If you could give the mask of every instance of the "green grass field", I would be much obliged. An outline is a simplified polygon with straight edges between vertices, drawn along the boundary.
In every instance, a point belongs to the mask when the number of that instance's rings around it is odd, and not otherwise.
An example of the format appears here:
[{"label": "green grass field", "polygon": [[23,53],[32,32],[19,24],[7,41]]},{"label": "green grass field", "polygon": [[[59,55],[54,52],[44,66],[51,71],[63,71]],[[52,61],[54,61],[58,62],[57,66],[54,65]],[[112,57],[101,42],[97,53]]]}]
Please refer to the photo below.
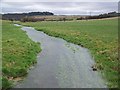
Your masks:
[{"label": "green grass field", "polygon": [[62,38],[69,42],[71,42],[82,46],[88,48],[91,52],[92,55],[96,62],[96,65],[98,69],[101,73],[103,77],[107,82],[108,87],[109,87],[113,88],[118,87],[118,19],[116,18],[112,18],[114,19],[97,20],[79,21],[70,21],[62,22],[64,21],[59,22],[53,21],[54,22],[49,21],[39,22],[25,22],[27,23],[17,22],[23,25],[34,27],[36,29],[40,31],[42,31],[48,34],[49,35]]},{"label": "green grass field", "polygon": [[22,80],[20,79],[25,76],[26,74],[27,76],[27,72],[29,67],[37,62],[36,59],[37,53],[41,51],[39,44],[34,42],[30,39],[28,37],[24,31],[20,30],[20,27],[17,27],[13,25],[14,24],[8,21],[3,21],[2,24],[2,75],[3,73],[2,82],[2,88],[5,89],[12,87],[12,86],[15,82],[16,81]]}]

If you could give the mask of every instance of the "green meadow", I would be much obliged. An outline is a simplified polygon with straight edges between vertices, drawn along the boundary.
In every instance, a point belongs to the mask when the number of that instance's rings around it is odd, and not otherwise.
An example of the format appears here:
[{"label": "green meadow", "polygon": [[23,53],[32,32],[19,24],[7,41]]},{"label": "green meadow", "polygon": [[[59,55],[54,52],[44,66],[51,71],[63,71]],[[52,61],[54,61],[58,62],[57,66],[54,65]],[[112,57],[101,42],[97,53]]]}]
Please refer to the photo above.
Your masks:
[{"label": "green meadow", "polygon": [[[52,21],[34,22],[24,22],[26,23],[20,22],[16,22],[23,25],[24,25],[33,27],[39,31],[42,31],[51,36],[53,36],[65,39],[66,41],[77,44],[89,49],[96,63],[97,70],[101,73],[103,77],[106,81],[108,86],[109,87],[113,88],[118,87],[118,19],[116,18],[111,18],[113,19],[95,20],[90,20],[72,21]],[[6,45],[3,46],[6,47],[7,42],[2,43]],[[23,32],[18,30],[17,35],[16,33],[17,37],[19,32]],[[4,42],[6,39],[9,36],[3,36],[6,37],[5,40],[3,39]],[[23,42],[27,40],[22,39],[23,41]],[[5,30],[2,31],[4,31],[3,33],[4,35]],[[10,42],[8,42],[8,46]],[[12,25],[11,28],[13,28]],[[27,43],[26,41],[25,45]],[[23,50],[22,48],[21,52]],[[8,32],[10,31],[5,31]],[[8,54],[7,57],[9,56]],[[10,48],[9,46],[8,48]],[[4,63],[6,63],[5,61]],[[4,29],[4,26],[3,27]],[[15,48],[14,49],[15,51]],[[4,52],[5,54],[5,51]]]},{"label": "green meadow", "polygon": [[14,26],[12,22],[8,21],[2,21],[2,76],[3,74],[2,79],[2,88],[3,90],[6,89],[11,88],[15,83],[16,82],[22,79],[23,79],[23,77],[27,75],[28,71],[29,68],[37,62],[36,58],[37,54],[37,53],[41,51],[40,46],[38,43],[34,42],[30,39],[28,37],[25,32],[20,29],[20,27]]}]

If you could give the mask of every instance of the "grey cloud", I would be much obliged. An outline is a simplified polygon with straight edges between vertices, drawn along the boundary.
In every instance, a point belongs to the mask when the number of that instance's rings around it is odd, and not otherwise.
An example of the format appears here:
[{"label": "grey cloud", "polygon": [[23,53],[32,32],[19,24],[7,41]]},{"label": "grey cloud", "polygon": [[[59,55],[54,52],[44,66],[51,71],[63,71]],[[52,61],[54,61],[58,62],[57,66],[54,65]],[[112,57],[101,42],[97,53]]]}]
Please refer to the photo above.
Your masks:
[{"label": "grey cloud", "polygon": [[91,13],[96,14],[103,13],[113,11],[117,11],[118,7],[118,3],[116,2],[31,2],[33,3],[29,2],[2,2],[2,12],[5,13],[19,12],[23,12],[38,11],[50,11],[56,14],[63,14],[61,15],[66,14],[88,14],[88,12],[93,12]]}]

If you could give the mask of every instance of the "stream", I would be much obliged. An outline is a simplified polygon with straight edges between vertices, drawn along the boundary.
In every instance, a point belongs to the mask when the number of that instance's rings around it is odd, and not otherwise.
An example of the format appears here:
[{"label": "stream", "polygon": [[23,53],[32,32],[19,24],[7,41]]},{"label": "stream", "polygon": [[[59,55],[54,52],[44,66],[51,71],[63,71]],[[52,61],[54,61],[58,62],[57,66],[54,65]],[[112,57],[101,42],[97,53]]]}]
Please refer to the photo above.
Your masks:
[{"label": "stream", "polygon": [[[62,39],[49,36],[46,34],[40,31],[38,31],[31,27],[22,26],[21,30],[25,31],[29,38],[36,42],[40,42],[41,43],[40,47],[42,48],[42,51],[38,54],[37,59],[37,63],[29,72],[26,78],[22,81],[18,83],[15,87],[16,88],[107,88],[107,87],[104,80],[102,78],[101,74],[97,71],[93,71],[91,67],[95,64],[94,60],[91,55],[88,49],[82,47],[68,42]],[[15,26],[20,26],[17,24],[15,24]]]}]

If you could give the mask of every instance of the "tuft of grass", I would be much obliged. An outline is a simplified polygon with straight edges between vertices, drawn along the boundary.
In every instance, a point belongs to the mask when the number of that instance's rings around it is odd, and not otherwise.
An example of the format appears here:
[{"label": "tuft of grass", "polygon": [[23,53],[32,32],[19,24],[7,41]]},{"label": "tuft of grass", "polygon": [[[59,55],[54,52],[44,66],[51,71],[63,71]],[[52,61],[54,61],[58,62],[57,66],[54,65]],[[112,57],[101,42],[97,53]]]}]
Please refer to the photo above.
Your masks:
[{"label": "tuft of grass", "polygon": [[8,21],[2,21],[2,76],[3,74],[2,79],[2,88],[5,89],[11,88],[13,85],[14,78],[26,76],[28,72],[28,69],[37,62],[36,59],[37,53],[41,51],[40,46],[40,42],[39,44],[35,42],[28,38],[28,37],[25,32],[20,29],[20,27],[17,27],[13,25],[14,24]]},{"label": "tuft of grass", "polygon": [[113,88],[119,87],[118,86],[118,49],[118,20],[117,18],[113,18],[113,19],[100,20],[76,21],[57,22],[55,21],[33,22],[21,23],[23,22],[16,22],[24,25],[33,27],[39,31],[42,31],[51,36],[59,37],[65,39],[66,41],[74,43],[82,46],[88,48],[91,52],[92,55],[96,62],[96,65],[99,70],[103,76],[104,79],[108,81],[107,82],[108,87]]},{"label": "tuft of grass", "polygon": [[11,88],[12,85],[10,81],[8,81],[8,79],[4,77],[2,79],[2,90],[6,90]]}]

